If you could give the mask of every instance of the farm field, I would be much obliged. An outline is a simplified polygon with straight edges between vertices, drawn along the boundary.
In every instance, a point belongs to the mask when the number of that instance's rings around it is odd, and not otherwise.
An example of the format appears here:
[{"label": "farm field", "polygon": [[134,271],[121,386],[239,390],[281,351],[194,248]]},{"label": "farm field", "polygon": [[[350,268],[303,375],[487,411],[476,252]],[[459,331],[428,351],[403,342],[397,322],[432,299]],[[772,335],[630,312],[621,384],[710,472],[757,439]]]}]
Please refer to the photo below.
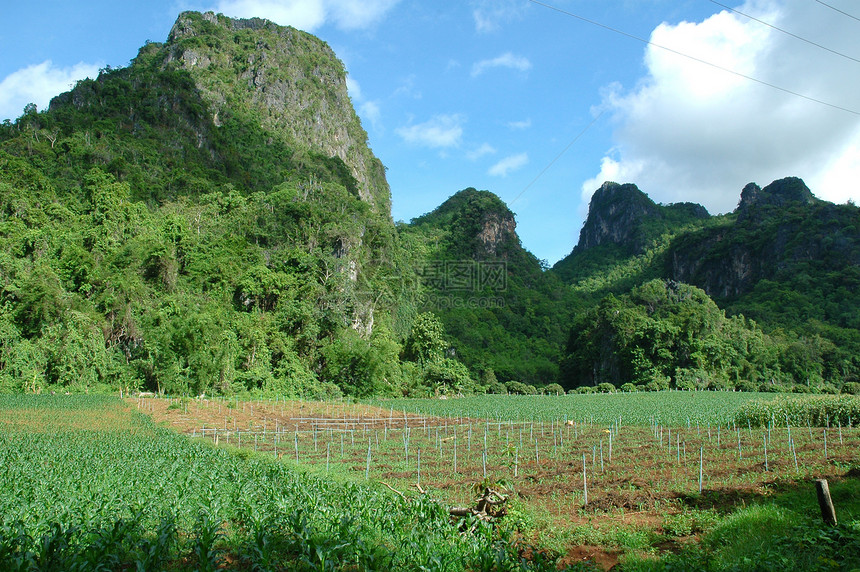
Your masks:
[{"label": "farm field", "polygon": [[[429,496],[449,506],[472,506],[476,490],[488,485],[510,493],[510,509],[504,519],[534,544],[563,555],[563,564],[591,561],[606,569],[618,563],[644,557],[643,566],[661,554],[683,551],[719,524],[725,515],[745,506],[796,495],[805,515],[817,513],[813,480],[827,477],[840,495],[843,480],[856,485],[860,444],[858,400],[838,398],[825,415],[812,414],[792,397],[775,398],[770,394],[674,393],[510,398],[505,396],[443,400],[398,400],[368,403],[319,403],[276,401],[172,401],[141,398],[135,405],[159,422],[219,446],[239,446],[276,455],[323,475],[345,475],[354,480],[378,481],[410,498]],[[858,522],[860,509],[855,502],[847,506],[847,521]]]},{"label": "farm field", "polygon": [[[0,571],[143,570],[484,570],[514,568],[524,547],[483,523],[472,522],[466,533],[451,525],[447,511],[424,496],[405,499],[380,486],[321,478],[297,469],[292,463],[246,449],[212,446],[157,425],[139,411],[136,403],[107,396],[0,396]],[[526,570],[548,569],[537,562],[526,565]],[[152,410],[169,402],[155,400]]]},{"label": "farm field", "polygon": [[[632,401],[616,400],[623,415],[599,421],[591,401],[564,398],[568,419],[540,413],[553,400],[533,399],[534,420],[524,401],[511,400],[520,416],[463,417],[456,399],[438,403],[410,401],[413,410],[396,407],[401,401],[375,404],[185,399],[0,395],[0,570],[442,570],[671,569],[850,570],[860,567],[860,485],[857,454],[860,448],[856,397],[832,401],[821,418],[787,400],[768,410],[756,401],[706,420],[664,424],[661,416],[636,412]],[[506,512],[493,527],[473,517],[461,522],[448,516],[447,507],[473,508],[477,492],[488,487],[509,497]],[[838,528],[822,525],[811,479],[828,477],[840,522]],[[624,424],[624,415],[645,415],[645,424]],[[494,397],[488,407],[506,407],[505,397]],[[774,422],[776,412],[787,415],[785,427]],[[434,416],[420,412],[424,407],[441,407]]]}]

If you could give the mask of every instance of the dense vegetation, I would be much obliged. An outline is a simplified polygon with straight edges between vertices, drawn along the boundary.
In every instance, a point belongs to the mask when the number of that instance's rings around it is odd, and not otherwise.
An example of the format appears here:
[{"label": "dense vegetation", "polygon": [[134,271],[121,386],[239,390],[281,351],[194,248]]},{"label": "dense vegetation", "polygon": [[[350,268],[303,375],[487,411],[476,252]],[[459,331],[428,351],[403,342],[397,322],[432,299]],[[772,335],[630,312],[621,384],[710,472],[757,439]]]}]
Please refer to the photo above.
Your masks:
[{"label": "dense vegetation", "polygon": [[325,44],[310,35],[263,21],[184,12],[165,43],[147,43],[128,68],[106,70],[54,99],[47,111],[29,105],[19,119],[0,127],[0,391],[144,389],[175,394],[258,392],[294,396],[467,394],[675,388],[860,392],[860,218],[857,207],[819,202],[798,178],[744,188],[737,212],[713,217],[697,204],[657,205],[633,185],[605,184],[595,194],[576,249],[551,270],[520,245],[513,213],[491,192],[465,188],[433,211],[406,224],[393,224],[383,165],[373,154],[346,92],[344,68]]},{"label": "dense vegetation", "polygon": [[[562,368],[562,384],[592,386],[607,383],[632,389],[668,387],[788,391],[857,392],[860,375],[860,332],[854,322],[860,302],[855,282],[860,264],[860,211],[853,205],[836,205],[817,200],[801,180],[788,177],[762,189],[751,183],[744,189],[738,209],[730,215],[710,217],[689,205],[657,206],[632,185],[606,184],[596,193],[577,248],[554,268],[586,301],[574,320]],[[623,224],[623,230],[613,230],[612,224]]]},{"label": "dense vegetation", "polygon": [[[342,159],[265,126],[266,109],[249,103],[231,106],[231,113],[213,114],[203,88],[233,73],[223,70],[202,80],[180,64],[174,52],[187,53],[188,46],[222,45],[231,21],[218,26],[193,15],[182,15],[210,32],[168,44],[147,44],[129,68],[103,71],[97,80],[84,80],[41,113],[29,105],[21,118],[0,128],[0,289],[0,386],[6,391],[41,391],[54,386],[81,392],[109,387],[183,393],[267,391],[288,395],[391,394],[432,390],[432,383],[446,384],[458,370],[455,362],[416,363],[401,355],[417,311],[414,272],[422,250],[404,247],[376,183],[360,184]],[[299,44],[289,55],[309,70],[304,97],[319,98],[346,85],[330,86],[311,72],[341,64],[314,39],[293,30],[311,49]],[[256,31],[245,29],[236,32],[236,43]],[[347,130],[357,120],[350,107]]]},{"label": "dense vegetation", "polygon": [[514,382],[540,386],[557,381],[561,354],[574,301],[573,294],[552,274],[546,273],[542,263],[522,247],[515,231],[514,215],[495,194],[470,188],[455,194],[434,211],[412,220],[404,230],[417,240],[429,245],[421,279],[426,289],[426,310],[434,312],[443,323],[457,357],[477,375],[479,383],[492,392],[508,392],[501,382]]},{"label": "dense vegetation", "polygon": [[475,520],[465,522],[464,531],[452,524],[443,506],[425,496],[406,499],[371,484],[339,483],[305,473],[292,464],[244,450],[217,448],[194,442],[154,423],[116,398],[95,398],[91,396],[7,396],[0,398],[0,460],[5,470],[0,475],[0,568],[7,571],[58,570],[316,570],[556,570],[551,561],[520,562],[519,552],[525,549],[506,531]]}]

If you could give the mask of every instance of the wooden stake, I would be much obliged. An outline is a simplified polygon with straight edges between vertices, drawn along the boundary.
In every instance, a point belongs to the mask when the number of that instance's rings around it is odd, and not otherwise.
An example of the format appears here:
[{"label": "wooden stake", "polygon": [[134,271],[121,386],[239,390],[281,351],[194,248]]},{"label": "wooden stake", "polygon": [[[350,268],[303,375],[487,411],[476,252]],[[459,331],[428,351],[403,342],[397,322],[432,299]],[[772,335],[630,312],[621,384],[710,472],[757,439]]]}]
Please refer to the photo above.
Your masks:
[{"label": "wooden stake", "polygon": [[826,479],[816,479],[816,486],[817,496],[822,516],[825,523],[835,526],[837,523],[834,506],[830,495],[828,483]]}]

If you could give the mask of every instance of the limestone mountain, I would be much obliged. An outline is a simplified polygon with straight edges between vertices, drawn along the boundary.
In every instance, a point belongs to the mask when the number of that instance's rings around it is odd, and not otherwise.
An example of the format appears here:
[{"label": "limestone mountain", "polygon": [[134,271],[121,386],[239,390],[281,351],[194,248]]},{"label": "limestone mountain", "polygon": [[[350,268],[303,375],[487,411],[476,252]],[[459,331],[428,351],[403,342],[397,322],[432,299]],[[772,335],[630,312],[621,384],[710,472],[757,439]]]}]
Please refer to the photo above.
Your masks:
[{"label": "limestone mountain", "polygon": [[304,149],[341,159],[356,180],[358,196],[374,205],[378,212],[389,212],[390,194],[382,164],[369,149],[366,134],[352,106],[347,90],[345,67],[326,43],[311,35],[293,28],[280,26],[259,18],[235,19],[211,13],[181,13],[169,34],[167,44],[157,50],[162,67],[174,65],[189,73],[207,106],[215,126],[222,126],[233,116],[241,122],[256,122],[273,138],[292,148]]},{"label": "limestone mountain", "polygon": [[[344,67],[325,43],[308,34],[259,19],[235,20],[217,14],[181,13],[165,43],[147,43],[128,67],[102,70],[97,79],[80,81],[40,113],[31,105],[17,122],[0,125],[0,348],[0,388],[37,390],[57,386],[81,391],[108,387],[141,388],[177,393],[259,391],[298,395],[402,393],[405,383],[398,348],[408,333],[416,292],[398,286],[415,265],[400,245],[390,213],[390,195],[380,160],[374,157],[346,91]],[[421,387],[422,380],[410,378],[409,387]]]},{"label": "limestone mountain", "polygon": [[606,182],[592,196],[587,217],[580,232],[579,240],[570,255],[555,264],[553,270],[564,282],[577,283],[595,275],[605,275],[612,266],[626,264],[629,260],[652,252],[677,232],[700,227],[709,223],[712,218],[703,206],[691,203],[681,203],[662,205],[656,203],[635,185]]},{"label": "limestone mountain", "polygon": [[483,378],[544,384],[556,381],[569,318],[574,308],[571,294],[555,276],[544,271],[539,260],[522,246],[516,231],[515,217],[505,203],[491,192],[468,188],[455,194],[433,211],[412,220],[404,230],[428,248],[422,279],[429,292],[425,307],[440,317],[451,339],[451,350],[468,366]]},{"label": "limestone mountain", "polygon": [[839,205],[817,199],[800,178],[785,178],[762,188],[750,183],[744,189],[737,209],[723,224],[700,230],[678,238],[670,249],[668,273],[675,279],[698,286],[725,306],[760,321],[788,326],[809,320],[815,320],[843,328],[860,328],[860,316],[857,312],[860,288],[860,209],[851,204]]},{"label": "limestone mountain", "polygon": [[[578,246],[553,269],[588,300],[571,331],[563,373],[568,383],[660,379],[668,386],[702,387],[712,383],[722,386],[758,379],[806,381],[857,377],[860,363],[855,357],[860,346],[860,210],[852,204],[836,205],[816,198],[801,179],[787,177],[762,188],[752,183],[743,188],[737,210],[731,214],[711,217],[698,205],[656,205],[632,185],[606,184],[594,195]],[[697,287],[678,298],[679,284]],[[716,360],[716,353],[734,347],[729,353]],[[691,339],[699,340],[691,349],[683,346]],[[769,352],[770,362],[763,362],[761,352]],[[707,369],[722,362],[724,370]],[[658,306],[665,313],[655,321]],[[714,301],[725,315],[714,311]],[[703,345],[713,344],[712,349],[702,351]]]}]

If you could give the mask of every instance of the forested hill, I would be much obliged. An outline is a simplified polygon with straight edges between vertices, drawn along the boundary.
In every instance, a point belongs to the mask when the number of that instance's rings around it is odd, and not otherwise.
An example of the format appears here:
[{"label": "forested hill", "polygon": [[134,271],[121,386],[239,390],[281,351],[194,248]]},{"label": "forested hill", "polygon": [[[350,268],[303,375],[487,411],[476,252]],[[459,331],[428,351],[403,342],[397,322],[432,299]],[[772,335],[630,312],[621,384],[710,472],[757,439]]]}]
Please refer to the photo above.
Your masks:
[{"label": "forested hill", "polygon": [[751,183],[742,190],[737,210],[727,215],[711,216],[698,204],[657,205],[635,186],[607,183],[594,194],[578,246],[552,269],[583,298],[586,311],[577,315],[566,352],[563,379],[569,384],[615,383],[661,383],[666,387],[743,387],[769,390],[832,389],[857,382],[860,371],[860,210],[852,204],[838,205],[816,199],[801,179],[786,177],[763,188]]},{"label": "forested hill", "polygon": [[177,393],[268,391],[291,395],[402,393],[405,386],[423,387],[422,368],[408,366],[408,381],[400,360],[401,348],[410,331],[414,312],[410,251],[400,247],[390,213],[389,192],[381,163],[374,157],[347,94],[344,68],[326,44],[310,35],[261,20],[235,20],[211,14],[182,13],[165,44],[147,43],[127,68],[105,70],[54,99],[46,112],[29,105],[18,121],[0,126],[0,387],[6,390],[141,388]]},{"label": "forested hill", "polygon": [[306,33],[258,19],[234,20],[217,14],[181,13],[165,43],[147,43],[127,68],[107,69],[55,98],[46,111],[29,104],[21,117],[0,127],[0,391],[105,391],[146,389],[174,394],[245,393],[311,397],[553,391],[599,386],[603,389],[716,388],[841,391],[860,388],[860,220],[857,207],[818,201],[798,178],[745,187],[736,212],[714,217],[695,204],[658,205],[633,185],[604,184],[595,194],[579,242],[568,257],[549,270],[519,243],[514,213],[492,192],[465,188],[433,211],[406,224],[393,223],[384,166],[373,154],[347,94],[344,66],[324,42]]},{"label": "forested hill", "polygon": [[491,192],[468,188],[458,192],[433,211],[413,220],[402,231],[414,240],[427,246],[422,281],[426,288],[423,309],[432,312],[440,318],[451,340],[451,351],[470,368],[481,386],[496,392],[509,391],[501,382],[513,382],[515,391],[524,391],[522,383],[539,386],[557,382],[559,375],[559,366],[571,316],[575,310],[574,295],[555,275],[545,272],[537,258],[522,247],[516,231],[515,217],[503,201]]}]

